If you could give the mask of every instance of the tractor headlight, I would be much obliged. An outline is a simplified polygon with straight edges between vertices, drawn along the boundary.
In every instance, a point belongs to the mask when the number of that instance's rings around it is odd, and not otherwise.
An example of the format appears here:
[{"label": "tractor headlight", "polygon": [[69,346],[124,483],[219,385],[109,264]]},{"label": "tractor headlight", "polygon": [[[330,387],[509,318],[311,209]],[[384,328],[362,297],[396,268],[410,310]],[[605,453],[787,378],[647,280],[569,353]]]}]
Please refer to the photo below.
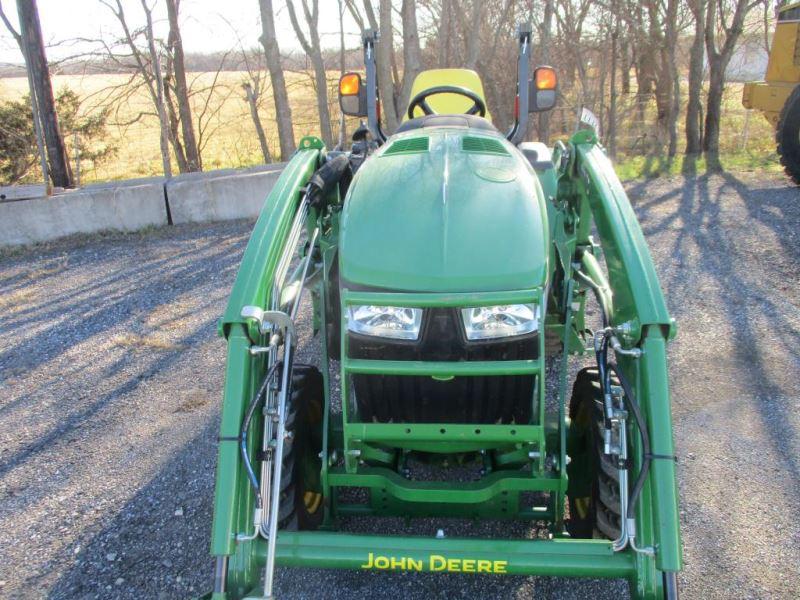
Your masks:
[{"label": "tractor headlight", "polygon": [[408,340],[418,340],[422,319],[422,310],[417,308],[411,308],[380,306],[351,306],[348,310],[347,329],[356,333],[372,336]]},{"label": "tractor headlight", "polygon": [[467,308],[461,310],[466,334],[469,340],[478,340],[507,337],[521,335],[533,332],[538,329],[539,315],[539,307],[534,304],[518,304],[512,305]]}]

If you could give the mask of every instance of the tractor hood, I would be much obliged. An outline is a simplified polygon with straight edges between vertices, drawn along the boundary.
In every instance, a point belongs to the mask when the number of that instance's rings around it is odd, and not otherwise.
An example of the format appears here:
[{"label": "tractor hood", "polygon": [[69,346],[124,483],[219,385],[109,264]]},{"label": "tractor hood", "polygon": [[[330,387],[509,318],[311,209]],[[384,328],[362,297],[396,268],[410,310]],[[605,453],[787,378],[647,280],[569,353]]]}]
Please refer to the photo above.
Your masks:
[{"label": "tractor hood", "polygon": [[344,287],[381,288],[400,291],[471,292],[526,289],[544,285],[547,276],[548,232],[546,207],[538,179],[523,156],[502,137],[464,128],[426,128],[390,138],[385,145],[362,165],[352,183],[344,207],[341,224],[340,267]]}]

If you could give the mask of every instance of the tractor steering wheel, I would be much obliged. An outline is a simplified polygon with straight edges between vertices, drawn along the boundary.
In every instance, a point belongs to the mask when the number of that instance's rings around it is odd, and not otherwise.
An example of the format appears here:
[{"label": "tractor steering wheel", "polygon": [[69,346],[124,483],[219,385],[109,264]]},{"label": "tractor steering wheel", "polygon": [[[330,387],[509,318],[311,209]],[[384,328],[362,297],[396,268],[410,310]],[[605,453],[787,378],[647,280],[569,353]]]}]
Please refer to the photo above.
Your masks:
[{"label": "tractor steering wheel", "polygon": [[473,106],[464,114],[474,115],[476,114],[481,117],[485,117],[487,109],[484,100],[477,94],[471,90],[458,86],[443,85],[429,88],[422,91],[416,95],[410,100],[408,111],[408,118],[413,120],[416,108],[421,108],[425,115],[429,115],[436,114],[427,102],[427,98],[434,95],[449,93],[459,95],[467,98],[473,101]]}]

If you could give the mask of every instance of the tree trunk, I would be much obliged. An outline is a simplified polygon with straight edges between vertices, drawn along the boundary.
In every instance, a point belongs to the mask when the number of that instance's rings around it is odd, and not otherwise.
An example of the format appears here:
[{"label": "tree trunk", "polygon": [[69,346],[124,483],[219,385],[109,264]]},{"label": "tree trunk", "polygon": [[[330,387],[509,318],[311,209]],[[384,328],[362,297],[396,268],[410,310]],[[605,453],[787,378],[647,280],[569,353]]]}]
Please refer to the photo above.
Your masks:
[{"label": "tree trunk", "polygon": [[54,186],[68,188],[73,186],[73,178],[64,142],[59,127],[49,70],[47,64],[36,0],[17,0],[17,7],[23,44],[25,48],[24,55],[32,80],[42,129],[49,162],[49,173]]},{"label": "tree trunk", "polygon": [[246,95],[251,115],[260,145],[264,161],[267,164],[271,162],[271,158],[265,133],[259,115],[257,105],[257,96],[253,89],[252,85],[248,82],[243,85]]},{"label": "tree trunk", "polygon": [[449,53],[450,33],[451,29],[450,22],[451,16],[452,0],[441,0],[441,12],[438,25],[437,54],[437,62],[438,68],[447,68],[449,65]]},{"label": "tree trunk", "polygon": [[171,50],[173,69],[175,81],[174,89],[177,102],[183,141],[183,146],[186,159],[186,169],[190,172],[199,171],[201,165],[197,143],[195,137],[185,69],[184,54],[178,19],[179,4],[180,0],[166,0],[169,24],[169,34],[168,45]]},{"label": "tree trunk", "polygon": [[465,67],[474,70],[477,64],[481,48],[480,41],[480,27],[482,19],[484,4],[483,0],[473,0],[470,28],[469,32],[465,32],[466,38],[466,58]]},{"label": "tree trunk", "polygon": [[281,60],[279,47],[276,38],[272,0],[259,0],[262,28],[262,35],[259,40],[263,46],[271,81],[275,106],[282,160],[287,160],[296,148],[295,144],[292,117]]},{"label": "tree trunk", "polygon": [[631,88],[630,70],[631,70],[630,44],[627,35],[623,35],[620,46],[621,61],[621,90],[623,94],[630,94]]},{"label": "tree trunk", "polygon": [[391,63],[391,58],[393,46],[392,11],[392,5],[391,0],[380,0],[379,11],[379,22],[381,38],[377,44],[376,53],[378,84],[378,89],[380,97],[382,110],[385,120],[388,133],[392,133],[397,129],[399,121],[397,115]]},{"label": "tree trunk", "polygon": [[319,116],[321,137],[328,148],[333,148],[333,138],[328,101],[328,91],[327,76],[321,50],[318,29],[318,21],[319,15],[318,0],[314,0],[310,10],[305,0],[300,0],[309,32],[308,39],[304,34],[296,13],[293,0],[287,0],[286,4],[292,25],[298,40],[312,64],[316,89],[317,103],[317,111]]},{"label": "tree trunk", "polygon": [[172,145],[179,171],[181,173],[189,172],[189,166],[183,144],[182,144],[179,130],[180,126],[180,119],[176,113],[174,103],[171,95],[170,78],[171,65],[167,66],[167,76],[164,81],[164,103],[166,107],[168,115],[170,130],[170,134],[169,138]]},{"label": "tree trunk", "polygon": [[[709,90],[707,99],[703,145],[709,171],[722,169],[719,160],[719,141],[721,113],[726,71],[737,42],[743,31],[746,14],[756,3],[749,4],[750,0],[736,0],[735,5],[709,1],[707,8],[705,36],[709,68]],[[721,30],[725,35],[724,41],[718,50],[716,32]],[[723,13],[727,10],[733,10],[733,15]]]},{"label": "tree trunk", "polygon": [[399,103],[400,108],[404,112],[408,104],[414,79],[422,71],[422,63],[415,4],[414,0],[403,0],[402,9],[403,37],[404,67]]},{"label": "tree trunk", "polygon": [[[338,0],[339,6],[339,26],[340,48],[339,61],[340,59],[340,76],[344,75],[346,68],[345,43],[343,23],[344,19],[344,9],[343,0]],[[347,135],[346,128],[346,119],[344,114],[340,112],[338,146],[344,150]]]},{"label": "tree trunk", "polygon": [[155,44],[152,17],[151,11],[147,4],[146,0],[140,0],[146,16],[146,27],[145,31],[147,39],[152,68],[152,75],[156,82],[156,102],[161,130],[160,142],[160,146],[164,176],[168,179],[172,176],[171,164],[169,152],[169,144],[170,132],[168,119],[165,107],[165,100],[164,83],[162,75],[159,56]]},{"label": "tree trunk", "polygon": [[666,86],[670,86],[670,100],[666,125],[668,134],[668,157],[673,158],[677,153],[677,143],[678,135],[677,124],[680,108],[680,83],[676,57],[676,49],[678,45],[678,0],[668,0],[666,18],[666,48],[664,54],[664,59],[666,63],[665,74],[667,78]]},{"label": "tree trunk", "polygon": [[685,155],[696,155],[701,153],[702,147],[701,121],[702,103],[701,99],[705,51],[704,32],[705,8],[706,0],[689,0],[688,4],[695,23],[694,37],[689,56],[688,99],[685,124],[686,140]]},{"label": "tree trunk", "polygon": [[724,83],[724,71],[720,68],[721,59],[718,55],[709,59],[710,78],[706,106],[703,149],[705,153],[714,157],[718,157],[719,151],[719,140],[721,109],[723,97]]},{"label": "tree trunk", "polygon": [[607,134],[609,155],[612,159],[616,157],[617,116],[617,92],[616,88],[618,53],[619,23],[618,18],[612,33],[611,56],[610,90],[609,92],[610,98],[609,105],[608,128]]},{"label": "tree trunk", "polygon": [[327,148],[333,148],[334,144],[328,99],[328,87],[327,76],[322,55],[320,53],[312,57],[312,64],[314,69],[318,112],[320,120],[320,134]]}]

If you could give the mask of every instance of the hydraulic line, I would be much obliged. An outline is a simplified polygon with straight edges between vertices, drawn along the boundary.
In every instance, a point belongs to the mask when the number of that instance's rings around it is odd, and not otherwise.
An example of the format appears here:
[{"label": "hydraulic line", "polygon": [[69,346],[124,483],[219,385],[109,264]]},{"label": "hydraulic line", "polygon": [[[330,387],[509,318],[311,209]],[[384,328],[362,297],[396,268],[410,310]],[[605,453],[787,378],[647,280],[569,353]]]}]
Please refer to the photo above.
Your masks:
[{"label": "hydraulic line", "polygon": [[276,370],[281,364],[281,362],[277,362],[273,364],[264,378],[260,387],[256,394],[252,398],[247,410],[245,418],[243,422],[240,438],[240,451],[247,473],[249,481],[255,492],[256,504],[257,509],[263,509],[263,500],[260,491],[259,485],[251,463],[247,449],[247,434],[253,415],[261,397],[263,396],[269,383],[272,379]]},{"label": "hydraulic line", "polygon": [[[648,430],[639,405],[636,399],[629,381],[617,364],[608,362],[608,347],[614,332],[609,326],[611,316],[604,300],[601,287],[592,279],[580,270],[575,269],[576,276],[586,285],[592,289],[600,306],[603,317],[603,332],[599,332],[595,339],[595,352],[606,412],[605,417],[607,421],[611,418],[610,409],[610,402],[605,401],[610,398],[611,374],[615,374],[622,388],[625,403],[636,421],[642,444],[642,464],[627,502],[623,531],[627,530],[631,545],[635,551],[643,551],[635,547],[635,515],[636,505],[650,470],[652,456]],[[615,339],[612,345],[616,352],[619,344]]]},{"label": "hydraulic line", "polygon": [[616,375],[623,389],[625,400],[637,423],[641,438],[643,453],[643,458],[642,465],[631,493],[626,518],[630,520],[635,518],[635,506],[649,472],[652,457],[650,446],[649,434],[642,414],[639,406],[635,399],[629,382],[615,362],[608,366]]}]

